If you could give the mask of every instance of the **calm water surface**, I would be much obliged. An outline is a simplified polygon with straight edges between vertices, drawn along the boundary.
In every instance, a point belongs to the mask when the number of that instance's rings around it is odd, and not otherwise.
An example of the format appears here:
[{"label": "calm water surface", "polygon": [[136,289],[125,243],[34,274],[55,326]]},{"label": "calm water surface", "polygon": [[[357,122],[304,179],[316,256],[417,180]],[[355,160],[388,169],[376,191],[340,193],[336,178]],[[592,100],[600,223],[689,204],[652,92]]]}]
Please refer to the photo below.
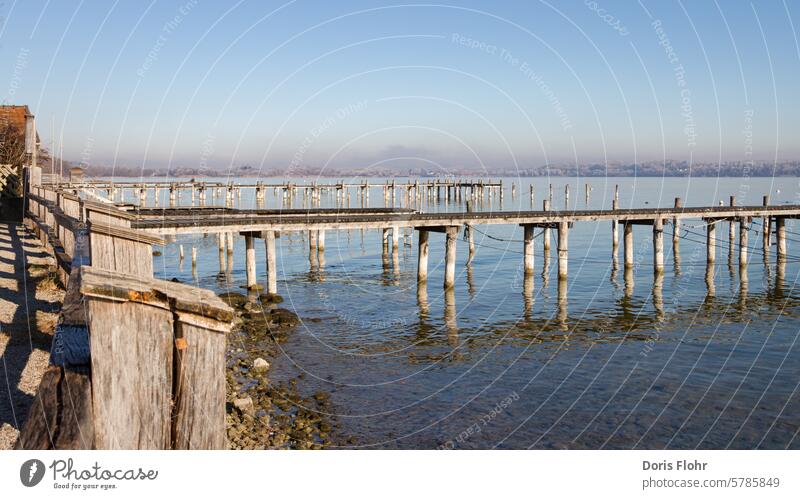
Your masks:
[{"label": "calm water surface", "polygon": [[[729,262],[726,224],[719,231],[718,256],[710,288],[705,261],[705,229],[700,220],[686,220],[677,255],[672,252],[671,225],[665,227],[665,274],[658,280],[652,271],[652,230],[646,225],[634,230],[636,266],[629,275],[612,265],[610,223],[577,222],[570,232],[569,278],[560,300],[555,258],[544,261],[540,235],[536,244],[535,278],[527,284],[522,276],[522,229],[515,226],[479,226],[476,235],[477,255],[467,268],[467,244],[459,242],[456,286],[453,294],[442,291],[444,236],[432,232],[428,291],[420,296],[416,283],[416,244],[401,245],[396,264],[382,259],[380,230],[327,231],[325,268],[310,272],[305,234],[285,234],[278,240],[279,292],[304,321],[273,363],[273,378],[287,378],[305,372],[304,391],[329,390],[345,435],[356,435],[360,447],[398,448],[800,448],[800,362],[798,293],[795,288],[800,270],[800,226],[789,221],[789,261],[776,268],[773,248],[765,266],[759,219],[752,224],[747,280],[740,277],[737,255]],[[534,209],[540,208],[551,181],[554,187],[553,209],[610,208],[615,184],[619,184],[621,208],[671,206],[677,196],[688,206],[708,206],[735,194],[739,204],[761,204],[764,193],[776,204],[798,203],[799,179],[589,179],[591,190],[587,203],[582,179],[506,179],[503,206],[496,198],[482,210],[531,210],[530,183],[535,183]],[[217,291],[240,291],[245,280],[243,239],[237,237],[233,266],[229,275],[220,275],[215,237],[179,236],[155,261],[159,278],[177,278]],[[199,264],[195,275],[188,262],[178,263],[178,244],[197,247]],[[463,204],[421,205],[422,211],[463,211]],[[264,281],[264,246],[256,245],[260,281]],[[245,191],[236,206],[255,207],[252,191]],[[384,206],[380,187],[370,194],[370,206]],[[266,207],[281,205],[270,190]],[[333,195],[325,195],[322,206],[335,206]],[[570,201],[565,200],[564,185],[571,182]],[[353,189],[350,204],[356,208],[360,202]],[[516,197],[512,197],[511,182],[517,182]],[[168,202],[164,191],[159,204]]]}]

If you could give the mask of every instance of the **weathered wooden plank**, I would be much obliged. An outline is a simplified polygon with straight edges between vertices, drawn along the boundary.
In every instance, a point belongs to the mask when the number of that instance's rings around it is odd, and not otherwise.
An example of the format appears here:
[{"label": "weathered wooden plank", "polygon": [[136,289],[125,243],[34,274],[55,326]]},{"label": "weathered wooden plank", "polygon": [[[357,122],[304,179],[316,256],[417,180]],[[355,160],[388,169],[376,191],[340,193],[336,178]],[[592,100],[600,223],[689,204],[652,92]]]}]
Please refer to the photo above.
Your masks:
[{"label": "weathered wooden plank", "polygon": [[192,313],[230,323],[233,319],[233,310],[211,291],[180,283],[145,278],[138,276],[132,276],[93,267],[81,267],[81,293],[85,296],[94,296],[112,300],[123,301],[133,300],[164,308],[172,307],[175,311]]},{"label": "weathered wooden plank", "polygon": [[148,303],[131,301],[117,302],[93,296],[87,299],[89,312],[95,445],[98,449],[167,449],[171,443],[171,425],[170,421],[173,359],[172,349],[173,331],[172,313],[168,310],[152,306]]},{"label": "weathered wooden plank", "polygon": [[60,450],[73,449],[94,449],[94,422],[92,406],[92,384],[90,376],[86,373],[65,367],[59,391],[61,411],[59,421],[58,433],[55,443],[55,448]]},{"label": "weathered wooden plank", "polygon": [[34,450],[52,449],[57,425],[58,413],[58,385],[63,374],[59,367],[51,366],[45,370],[27,419],[21,431],[16,445],[16,449]]},{"label": "weathered wooden plank", "polygon": [[191,314],[179,313],[176,328],[175,355],[175,400],[173,424],[173,449],[224,449],[226,445],[225,418],[225,329],[220,330],[220,322]]}]

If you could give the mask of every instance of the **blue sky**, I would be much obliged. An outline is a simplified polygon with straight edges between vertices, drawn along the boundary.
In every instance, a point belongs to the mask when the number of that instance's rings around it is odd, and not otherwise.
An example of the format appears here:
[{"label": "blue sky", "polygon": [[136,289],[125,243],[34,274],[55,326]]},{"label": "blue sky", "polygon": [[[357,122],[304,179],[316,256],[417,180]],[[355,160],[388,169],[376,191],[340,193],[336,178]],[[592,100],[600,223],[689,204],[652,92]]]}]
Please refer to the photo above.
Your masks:
[{"label": "blue sky", "polygon": [[386,1],[211,2],[207,0],[149,1],[4,1],[0,7],[1,98],[8,104],[28,104],[36,115],[42,141],[47,146],[63,135],[64,158],[93,163],[151,167],[204,165],[222,168],[246,163],[263,168],[301,165],[366,168],[376,164],[525,168],[551,162],[651,161],[665,158],[698,161],[800,159],[800,99],[797,95],[800,55],[795,28],[800,29],[800,5],[782,1],[682,1],[453,2],[446,4],[403,4]]}]

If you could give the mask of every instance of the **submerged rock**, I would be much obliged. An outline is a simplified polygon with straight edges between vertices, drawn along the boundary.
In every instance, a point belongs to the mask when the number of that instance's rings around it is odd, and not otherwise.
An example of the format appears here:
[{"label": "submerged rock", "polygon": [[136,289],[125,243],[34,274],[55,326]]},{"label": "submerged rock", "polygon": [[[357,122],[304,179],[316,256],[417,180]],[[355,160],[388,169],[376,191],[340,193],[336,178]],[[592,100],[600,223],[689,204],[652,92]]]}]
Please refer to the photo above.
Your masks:
[{"label": "submerged rock", "polygon": [[244,306],[248,301],[247,297],[243,294],[234,292],[225,292],[218,295],[225,303],[232,307],[236,308],[240,308]]},{"label": "submerged rock", "polygon": [[300,323],[300,320],[297,314],[287,309],[277,308],[278,309],[271,310],[268,317],[269,321],[274,323],[280,326],[294,326]]},{"label": "submerged rock", "polygon": [[263,293],[259,297],[260,302],[265,305],[282,303],[283,299],[280,295],[276,294],[268,293]]}]

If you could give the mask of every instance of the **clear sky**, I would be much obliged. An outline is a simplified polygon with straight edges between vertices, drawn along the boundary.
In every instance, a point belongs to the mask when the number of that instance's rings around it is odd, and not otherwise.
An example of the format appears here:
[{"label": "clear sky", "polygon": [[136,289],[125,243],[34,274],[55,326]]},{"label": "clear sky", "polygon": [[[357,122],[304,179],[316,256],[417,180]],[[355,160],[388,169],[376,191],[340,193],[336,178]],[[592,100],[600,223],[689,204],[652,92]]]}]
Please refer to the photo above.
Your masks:
[{"label": "clear sky", "polygon": [[110,165],[161,167],[168,165],[225,167],[244,164],[267,168],[290,165],[369,167],[373,164],[528,167],[550,162],[643,161],[669,159],[703,161],[800,159],[800,54],[796,29],[800,29],[800,5],[793,1],[621,1],[599,0],[487,2],[463,1],[438,4],[404,4],[388,1],[262,1],[4,0],[0,7],[0,92],[5,103],[30,105],[45,147],[62,135],[65,159]]}]

